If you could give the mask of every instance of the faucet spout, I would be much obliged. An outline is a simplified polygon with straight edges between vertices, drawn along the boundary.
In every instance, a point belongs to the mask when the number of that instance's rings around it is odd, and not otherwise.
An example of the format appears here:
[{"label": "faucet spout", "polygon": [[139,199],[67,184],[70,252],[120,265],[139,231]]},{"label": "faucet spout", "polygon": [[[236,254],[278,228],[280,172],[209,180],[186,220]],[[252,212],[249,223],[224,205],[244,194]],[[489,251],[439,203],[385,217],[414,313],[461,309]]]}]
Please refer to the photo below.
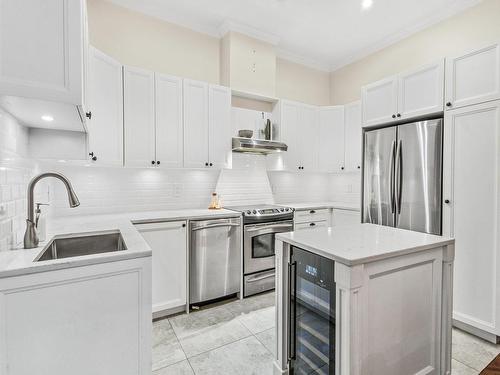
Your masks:
[{"label": "faucet spout", "polygon": [[64,175],[54,172],[48,172],[36,176],[29,182],[27,196],[28,203],[27,212],[27,226],[24,238],[24,249],[37,248],[39,241],[34,218],[34,189],[37,183],[42,179],[49,177],[53,177],[58,179],[63,183],[66,188],[68,196],[69,206],[72,208],[76,207],[80,205],[79,199],[74,191],[70,182]]}]

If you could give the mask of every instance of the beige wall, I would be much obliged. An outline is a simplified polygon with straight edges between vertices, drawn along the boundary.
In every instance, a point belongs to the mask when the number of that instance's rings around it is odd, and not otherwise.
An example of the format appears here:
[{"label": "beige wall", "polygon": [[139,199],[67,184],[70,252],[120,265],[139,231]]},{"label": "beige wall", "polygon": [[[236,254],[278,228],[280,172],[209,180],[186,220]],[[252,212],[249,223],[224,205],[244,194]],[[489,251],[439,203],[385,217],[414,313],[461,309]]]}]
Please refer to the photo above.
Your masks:
[{"label": "beige wall", "polygon": [[331,97],[331,104],[345,104],[360,98],[360,89],[364,85],[435,60],[476,48],[476,46],[493,41],[500,41],[500,0],[486,0],[470,9],[403,40],[389,47],[334,72],[330,74]]},{"label": "beige wall", "polygon": [[94,46],[125,64],[183,77],[215,83],[219,83],[219,39],[203,34],[136,12],[127,9],[102,0],[88,0],[88,10],[90,41]]},{"label": "beige wall", "polygon": [[329,105],[330,101],[330,86],[329,81],[330,73],[318,70],[278,58],[276,65],[276,96],[280,98],[288,99],[314,105]]}]

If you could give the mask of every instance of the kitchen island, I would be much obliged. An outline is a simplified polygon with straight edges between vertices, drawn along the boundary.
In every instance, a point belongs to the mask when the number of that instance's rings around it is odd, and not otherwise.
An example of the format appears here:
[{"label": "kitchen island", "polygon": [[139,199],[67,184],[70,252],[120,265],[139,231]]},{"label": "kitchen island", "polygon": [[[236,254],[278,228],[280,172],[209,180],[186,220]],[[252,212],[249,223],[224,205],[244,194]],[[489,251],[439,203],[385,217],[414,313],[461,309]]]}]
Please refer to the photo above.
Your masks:
[{"label": "kitchen island", "polygon": [[356,224],[280,234],[276,236],[276,307],[277,320],[276,329],[277,345],[274,373],[364,375],[451,374],[451,334],[454,239],[370,224]]}]

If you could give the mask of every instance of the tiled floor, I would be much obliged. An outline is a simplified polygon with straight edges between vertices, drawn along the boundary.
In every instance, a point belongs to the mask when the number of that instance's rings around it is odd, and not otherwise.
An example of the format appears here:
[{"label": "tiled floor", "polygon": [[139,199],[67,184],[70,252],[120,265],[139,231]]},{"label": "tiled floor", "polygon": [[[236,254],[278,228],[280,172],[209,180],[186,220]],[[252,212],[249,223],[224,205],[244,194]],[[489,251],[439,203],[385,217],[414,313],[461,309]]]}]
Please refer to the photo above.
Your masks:
[{"label": "tiled floor", "polygon": [[[154,322],[153,341],[153,375],[202,375],[206,374],[223,375],[236,374],[247,375],[271,375],[273,371],[272,363],[275,344],[274,331],[274,292],[248,298],[242,301],[237,300],[194,312],[188,315],[184,314]],[[453,330],[453,375],[477,375],[500,351],[500,346],[491,344],[458,330]]]}]

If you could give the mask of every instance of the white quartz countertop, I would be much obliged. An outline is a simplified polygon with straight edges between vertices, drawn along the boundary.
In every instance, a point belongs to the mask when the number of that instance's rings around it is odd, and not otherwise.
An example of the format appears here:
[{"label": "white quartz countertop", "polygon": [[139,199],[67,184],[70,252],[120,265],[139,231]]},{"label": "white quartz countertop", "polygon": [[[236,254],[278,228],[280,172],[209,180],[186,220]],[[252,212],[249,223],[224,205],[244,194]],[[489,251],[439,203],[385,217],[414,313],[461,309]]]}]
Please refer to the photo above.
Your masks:
[{"label": "white quartz countertop", "polygon": [[383,259],[412,253],[450,244],[454,244],[454,240],[450,238],[426,234],[384,226],[369,224],[352,224],[354,225],[336,226],[328,228],[309,229],[275,235],[276,239],[319,255],[350,266],[371,262]]},{"label": "white quartz countertop", "polygon": [[[0,278],[9,277],[54,270],[142,257],[151,256],[151,249],[133,224],[164,221],[209,219],[227,217],[240,217],[239,213],[227,210],[189,209],[178,210],[157,211],[96,215],[63,217],[55,220],[48,220],[48,226],[47,241],[43,242],[36,249],[21,249],[0,252]],[[34,260],[53,237],[58,236],[75,235],[93,232],[108,232],[110,231],[119,231],[123,237],[127,250],[61,259],[34,262]]]},{"label": "white quartz countertop", "polygon": [[348,203],[328,201],[322,202],[316,202],[302,202],[280,203],[277,204],[280,205],[291,207],[297,210],[323,209],[327,209],[330,208],[347,210],[354,211],[360,211],[360,203]]}]

